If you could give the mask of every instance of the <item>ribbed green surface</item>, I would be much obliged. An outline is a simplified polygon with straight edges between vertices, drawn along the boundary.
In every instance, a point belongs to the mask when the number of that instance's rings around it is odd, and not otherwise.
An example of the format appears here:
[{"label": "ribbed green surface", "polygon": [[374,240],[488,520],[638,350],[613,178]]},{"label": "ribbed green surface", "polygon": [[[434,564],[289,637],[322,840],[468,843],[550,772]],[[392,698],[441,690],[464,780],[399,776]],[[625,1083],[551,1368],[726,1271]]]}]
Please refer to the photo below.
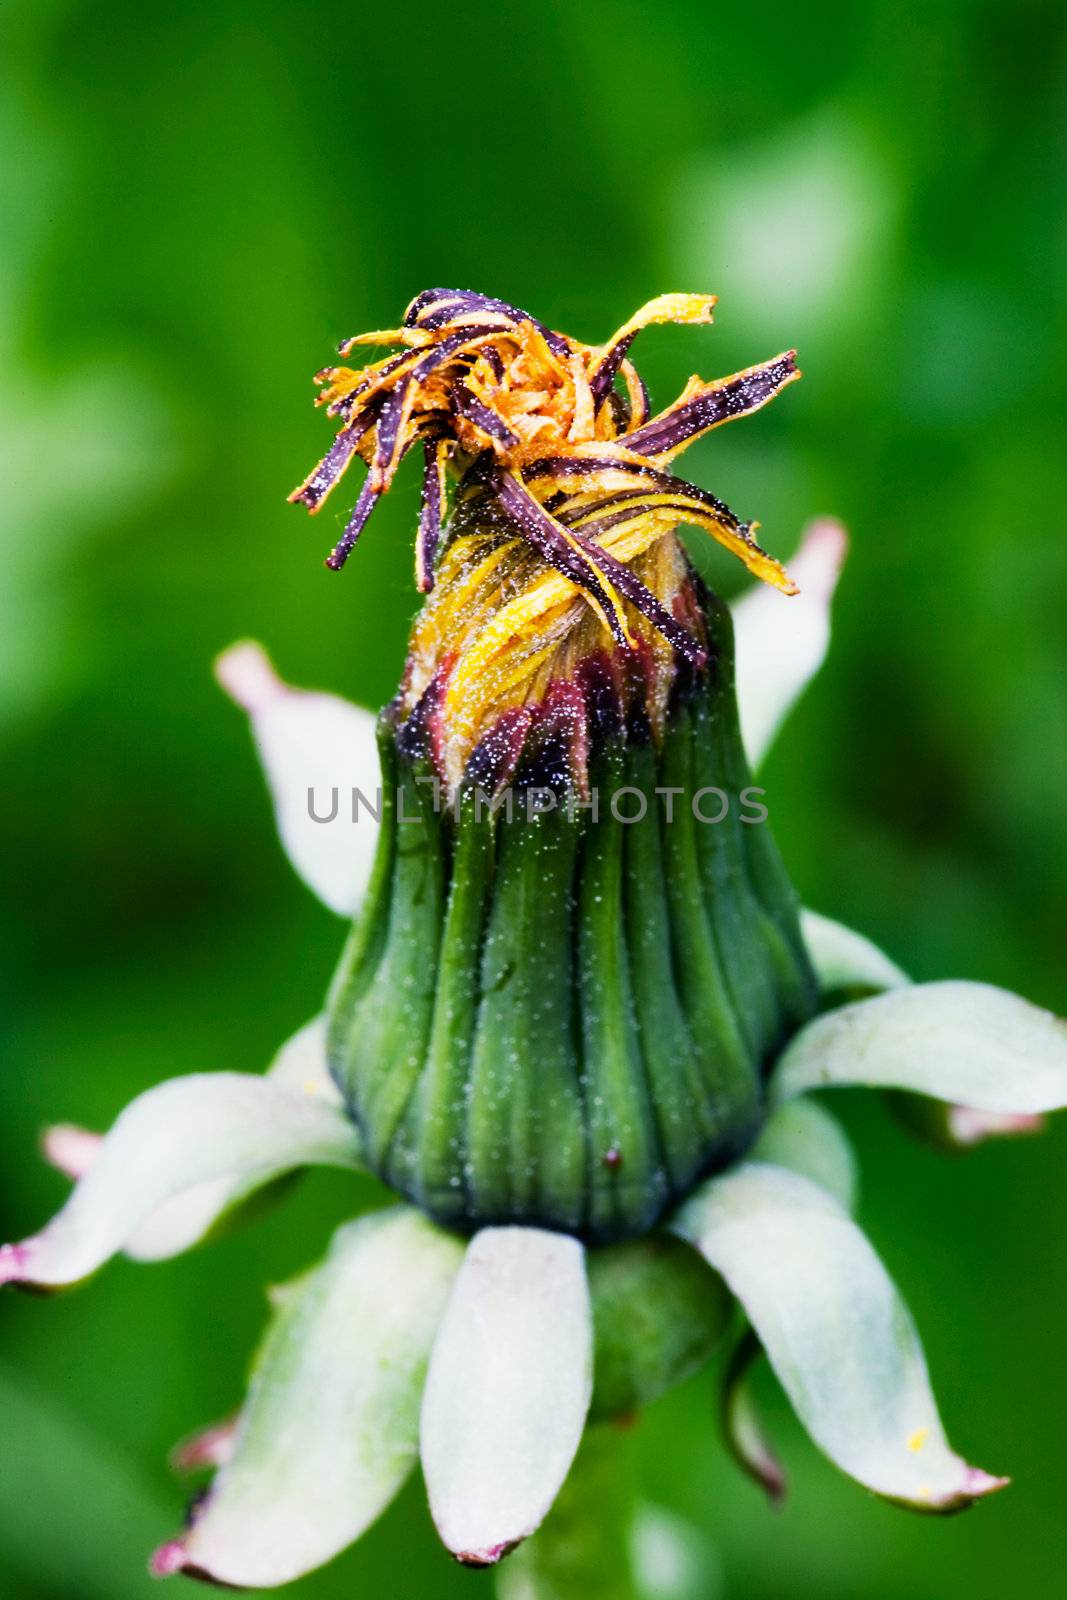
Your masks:
[{"label": "ribbed green surface", "polygon": [[[750,780],[736,727],[728,616],[708,603],[715,664],[672,711],[662,745],[617,736],[594,757],[589,781],[600,793],[599,817],[584,809],[528,816],[517,792],[511,820],[464,801],[457,818],[434,810],[428,768],[397,752],[390,726],[383,721],[383,764],[400,800],[386,805],[378,863],[367,905],[349,941],[333,991],[329,1050],[332,1070],[367,1138],[368,1159],[386,1181],[444,1223],[467,1229],[502,1220],[549,1225],[600,1242],[640,1235],[701,1176],[749,1144],[762,1122],[762,1070],[789,1032],[813,1009],[814,983],[800,940],[794,894],[766,824],[743,823],[737,797]],[[693,818],[692,795],[712,785],[732,797],[728,817],[716,825]],[[645,815],[629,825],[614,820],[608,801],[623,786],[648,797]],[[619,804],[628,816],[641,809],[632,793]],[[719,801],[709,795],[704,814],[715,816]],[[670,800],[655,789],[683,789]]]}]

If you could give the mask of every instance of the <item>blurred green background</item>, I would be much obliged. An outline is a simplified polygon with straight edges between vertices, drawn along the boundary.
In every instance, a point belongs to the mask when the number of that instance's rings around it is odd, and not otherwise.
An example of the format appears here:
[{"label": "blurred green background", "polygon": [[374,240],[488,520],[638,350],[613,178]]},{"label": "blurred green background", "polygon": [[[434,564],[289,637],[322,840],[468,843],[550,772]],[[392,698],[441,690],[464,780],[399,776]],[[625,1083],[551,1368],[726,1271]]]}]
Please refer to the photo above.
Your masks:
[{"label": "blurred green background", "polygon": [[[854,534],[832,658],[766,768],[772,819],[806,901],[868,931],[916,975],[990,979],[1062,1009],[1067,856],[1064,700],[1067,563],[1058,431],[1056,106],[1064,85],[1059,9],[1038,0],[714,7],[680,0],[362,8],[319,0],[189,0],[177,6],[37,0],[2,8],[2,112],[0,698],[8,936],[0,1085],[0,1237],[23,1235],[57,1206],[65,1186],[35,1158],[37,1128],[52,1118],[105,1126],[128,1097],[166,1075],[214,1067],[254,1069],[317,1007],[343,933],[283,862],[242,720],[212,686],[210,659],[236,636],[262,637],[288,677],[378,704],[394,687],[415,602],[409,573],[417,474],[405,472],[342,578],[321,566],[344,512],[338,499],[312,524],[284,499],[329,441],[308,380],[345,333],[390,324],[422,286],[457,283],[507,297],[593,342],[666,288],[718,291],[717,327],[646,333],[640,359],[660,404],[695,370],[714,377],[796,343],[807,378],[767,413],[698,444],[687,465],[788,555],[811,514],[838,513]],[[707,1529],[722,1577],[700,1597],[952,1598],[1064,1592],[1067,1122],[1044,1137],[946,1164],[912,1146],[874,1104],[843,1103],[865,1167],[864,1221],[916,1311],[953,1439],[975,1461],[1016,1478],[1009,1493],[952,1522],[912,1518],[867,1497],[817,1457],[768,1383],[767,1396],[794,1488],[777,1518],[728,1465],[715,1435],[710,1374],[654,1409],[640,1432],[648,1494]],[[320,1253],[332,1222],[352,1209],[352,1179],[316,1174],[272,1220],[204,1252],[152,1270],[117,1262],[85,1292],[48,1301],[6,1295],[0,1308],[0,1588],[18,1600],[112,1600],[150,1593],[144,1554],[173,1528],[183,1499],[163,1460],[175,1438],[232,1407],[265,1309],[262,1289]],[[488,1580],[453,1567],[435,1546],[417,1484],[362,1544],[293,1594],[422,1600],[488,1593]],[[705,570],[726,589],[739,575],[712,552]]]}]

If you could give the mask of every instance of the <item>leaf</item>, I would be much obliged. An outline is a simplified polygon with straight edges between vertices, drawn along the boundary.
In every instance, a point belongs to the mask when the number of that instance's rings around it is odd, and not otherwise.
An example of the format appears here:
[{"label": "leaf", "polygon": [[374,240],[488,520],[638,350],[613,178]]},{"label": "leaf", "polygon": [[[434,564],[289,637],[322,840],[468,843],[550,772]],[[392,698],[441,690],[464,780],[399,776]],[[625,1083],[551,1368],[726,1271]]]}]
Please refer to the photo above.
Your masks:
[{"label": "leaf", "polygon": [[815,1088],[848,1085],[907,1090],[976,1110],[1013,1115],[1034,1115],[1067,1105],[1067,1023],[1003,990],[973,981],[946,981],[899,988],[871,999],[855,1002],[816,1018],[796,1035],[777,1062],[770,1081],[771,1099],[779,1102]]},{"label": "leaf", "polygon": [[943,1513],[960,1509],[1006,1483],[966,1464],[947,1444],[929,1382],[924,1357],[912,1319],[870,1244],[834,1198],[803,1176],[768,1164],[747,1162],[705,1184],[682,1209],[673,1226],[702,1252],[739,1299],[779,1379],[810,1436],[838,1467],[878,1494],[921,1510]]},{"label": "leaf", "polygon": [[38,1389],[27,1358],[15,1369],[0,1364],[0,1408],[4,1421],[4,1468],[0,1476],[0,1523],[3,1527],[3,1592],[11,1598],[73,1596],[85,1600],[150,1600],[157,1592],[139,1554],[166,1524],[167,1504],[146,1473],[108,1437],[99,1435],[55,1393]]},{"label": "leaf", "polygon": [[290,1581],[326,1562],[365,1531],[399,1490],[417,1460],[419,1399],[430,1349],[464,1247],[409,1208],[397,1208],[360,1218],[337,1231],[324,1262],[286,1291],[257,1359],[229,1462],[221,1469],[190,1530],[158,1551],[152,1567],[160,1575],[180,1571],[238,1587],[273,1587]]},{"label": "leaf", "polygon": [[582,1246],[572,1237],[531,1228],[505,1227],[484,1229],[470,1243],[433,1350],[422,1409],[421,1450],[432,1514],[444,1544],[460,1561],[473,1565],[492,1565],[539,1526],[566,1477],[581,1438],[592,1389],[592,1325]]},{"label": "leaf", "polygon": [[[377,840],[381,780],[373,714],[334,695],[293,689],[278,676],[261,645],[246,640],[225,651],[216,662],[216,677],[229,696],[251,715],[253,734],[272,797],[282,846],[297,873],[327,906],[345,917],[354,914],[368,884]],[[364,800],[357,805],[353,797],[357,792]]]},{"label": "leaf", "polygon": [[317,1163],[357,1168],[361,1165],[359,1134],[339,1108],[260,1076],[215,1072],[171,1079],[138,1096],[120,1115],[64,1207],[39,1235],[0,1249],[0,1280],[47,1286],[67,1285],[82,1279],[131,1242],[153,1214],[207,1183],[256,1180],[258,1184],[301,1165]]}]

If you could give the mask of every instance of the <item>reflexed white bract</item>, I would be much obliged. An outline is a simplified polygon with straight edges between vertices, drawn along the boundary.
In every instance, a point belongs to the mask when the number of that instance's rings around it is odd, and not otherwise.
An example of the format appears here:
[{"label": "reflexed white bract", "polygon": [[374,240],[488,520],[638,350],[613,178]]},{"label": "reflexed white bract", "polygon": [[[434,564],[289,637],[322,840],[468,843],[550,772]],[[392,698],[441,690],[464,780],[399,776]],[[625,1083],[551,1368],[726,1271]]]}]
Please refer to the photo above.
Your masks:
[{"label": "reflexed white bract", "polygon": [[763,1162],[745,1162],[705,1184],[683,1207],[673,1226],[700,1250],[737,1296],[779,1379],[810,1436],[837,1466],[881,1496],[927,1511],[952,1511],[1002,1486],[1005,1482],[968,1465],[948,1445],[930,1386],[924,1357],[912,1319],[869,1242],[830,1193],[798,1174]]},{"label": "reflexed white bract", "polygon": [[[261,646],[249,640],[232,646],[215,662],[217,679],[232,699],[250,714],[253,734],[274,804],[276,820],[283,847],[297,873],[328,907],[350,917],[359,905],[369,879],[378,831],[372,812],[379,809],[380,768],[375,735],[376,719],[371,713],[335,695],[292,688],[278,676]],[[363,796],[353,821],[353,793]]]},{"label": "reflexed white bract", "polygon": [[1014,1115],[1036,1115],[1067,1106],[1067,1022],[1007,991],[982,983],[952,980],[903,987],[832,1010],[808,1023],[790,1042],[774,1067],[770,1084],[771,1099],[784,1100],[817,1088],[850,1085],[906,1090],[977,1110]]},{"label": "reflexed white bract", "polygon": [[361,1217],[338,1230],[324,1262],[286,1291],[255,1364],[229,1461],[220,1471],[189,1532],[156,1552],[155,1567],[160,1574],[188,1570],[237,1587],[271,1587],[289,1582],[325,1562],[362,1534],[402,1485],[417,1459],[419,1400],[429,1352],[462,1251],[462,1244],[405,1207]]},{"label": "reflexed white bract", "polygon": [[858,1173],[851,1146],[839,1123],[824,1106],[811,1099],[799,1099],[785,1102],[774,1109],[749,1153],[752,1159],[788,1168],[818,1184],[836,1198],[847,1211],[854,1211],[858,1189]]},{"label": "reflexed white bract", "polygon": [[303,1164],[361,1166],[360,1140],[354,1126],[337,1107],[266,1078],[236,1073],[211,1073],[171,1079],[147,1091],[128,1105],[106,1136],[85,1176],[77,1183],[65,1206],[40,1234],[0,1250],[0,1280],[56,1287],[81,1280],[133,1240],[151,1217],[203,1185],[222,1181],[238,1183],[253,1179],[260,1183]]},{"label": "reflexed white bract", "polygon": [[878,992],[905,985],[910,981],[906,973],[868,938],[842,924],[809,909],[803,909],[800,917],[801,929],[821,990],[825,994],[852,990]]},{"label": "reflexed white bract", "polygon": [[592,1391],[592,1323],[582,1246],[574,1238],[533,1228],[505,1227],[483,1229],[470,1243],[434,1347],[422,1408],[421,1452],[433,1519],[447,1548],[464,1563],[491,1565],[540,1525],[562,1485],[580,1442]]},{"label": "reflexed white bract", "polygon": [[763,759],[781,724],[825,658],[830,640],[830,606],[847,550],[847,536],[840,522],[824,517],[807,526],[798,552],[789,565],[800,594],[789,598],[763,584],[748,591],[732,606],[735,633],[737,694],[743,740],[751,763],[755,766]]}]

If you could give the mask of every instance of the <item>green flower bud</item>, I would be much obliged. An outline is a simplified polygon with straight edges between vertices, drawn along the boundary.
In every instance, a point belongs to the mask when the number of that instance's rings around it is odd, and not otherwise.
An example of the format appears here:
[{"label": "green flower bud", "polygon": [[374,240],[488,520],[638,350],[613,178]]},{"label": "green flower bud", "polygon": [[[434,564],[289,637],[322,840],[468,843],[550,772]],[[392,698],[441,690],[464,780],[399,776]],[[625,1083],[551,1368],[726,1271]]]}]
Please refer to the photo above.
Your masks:
[{"label": "green flower bud", "polygon": [[590,1252],[587,1259],[594,1332],[594,1383],[589,1420],[604,1420],[634,1414],[701,1368],[719,1345],[731,1321],[734,1301],[722,1280],[695,1251],[669,1234],[657,1233],[648,1238],[623,1242]]},{"label": "green flower bud", "polygon": [[[403,695],[383,717],[380,730],[385,815],[371,891],[345,952],[333,991],[328,1048],[332,1071],[364,1136],[368,1161],[384,1180],[442,1223],[465,1230],[503,1221],[548,1226],[601,1242],[641,1235],[704,1175],[723,1166],[751,1144],[764,1119],[763,1074],[782,1043],[813,1010],[816,990],[798,925],[795,897],[768,828],[746,793],[751,781],[737,727],[730,614],[698,586],[687,564],[671,571],[702,638],[701,663],[634,653],[574,652],[537,701],[499,715],[469,748],[459,783],[449,790],[441,674],[430,675],[421,696]],[[664,706],[658,729],[647,711],[657,700]]]}]

